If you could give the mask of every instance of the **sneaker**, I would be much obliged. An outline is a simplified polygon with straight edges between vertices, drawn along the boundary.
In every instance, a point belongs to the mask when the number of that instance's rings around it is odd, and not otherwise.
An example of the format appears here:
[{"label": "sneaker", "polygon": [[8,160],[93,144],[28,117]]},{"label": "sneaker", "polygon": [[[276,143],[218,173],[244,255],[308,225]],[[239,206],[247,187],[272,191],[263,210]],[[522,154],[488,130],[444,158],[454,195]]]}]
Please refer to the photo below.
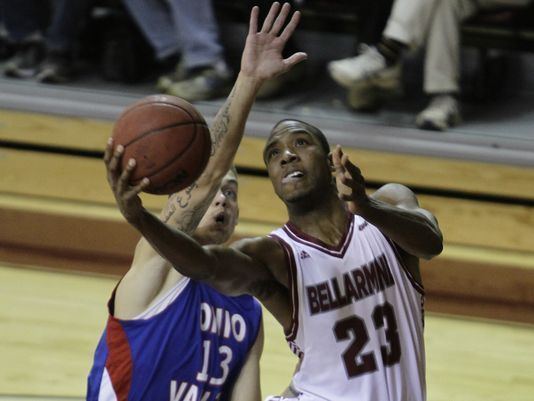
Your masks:
[{"label": "sneaker", "polygon": [[173,83],[182,81],[188,79],[188,74],[182,62],[178,62],[175,67],[174,71],[170,74],[161,76],[158,79],[156,86],[157,90],[163,93],[165,93]]},{"label": "sneaker", "polygon": [[355,57],[348,58],[330,62],[327,67],[330,75],[337,83],[344,87],[349,88],[364,86],[375,86],[384,89],[393,89],[400,86],[401,70],[401,63],[399,62],[391,66],[387,66],[385,59],[374,46],[365,46],[361,54]]},{"label": "sneaker", "polygon": [[443,131],[462,122],[458,101],[453,96],[447,95],[438,95],[433,98],[430,103],[416,118],[416,126],[421,129],[439,131]]},{"label": "sneaker", "polygon": [[379,110],[383,105],[385,103],[391,100],[402,96],[403,92],[401,86],[391,89],[384,89],[373,86],[355,86],[349,89],[347,95],[347,102],[350,108],[356,111],[365,112],[374,112]]},{"label": "sneaker", "polygon": [[40,65],[38,74],[36,76],[37,81],[45,83],[63,83],[71,81],[73,78],[74,73],[72,63],[68,55],[56,53],[50,53]]},{"label": "sneaker", "polygon": [[216,66],[200,70],[189,78],[179,82],[174,82],[167,88],[166,93],[175,96],[177,96],[189,101],[195,101],[212,99],[225,96],[230,92],[232,85],[232,77],[230,71],[226,68],[219,68]]},{"label": "sneaker", "polygon": [[6,76],[18,78],[32,78],[38,71],[39,66],[45,56],[45,49],[42,42],[34,41],[36,42],[30,42],[20,45],[19,49],[10,60],[7,61],[4,69],[4,73]]}]

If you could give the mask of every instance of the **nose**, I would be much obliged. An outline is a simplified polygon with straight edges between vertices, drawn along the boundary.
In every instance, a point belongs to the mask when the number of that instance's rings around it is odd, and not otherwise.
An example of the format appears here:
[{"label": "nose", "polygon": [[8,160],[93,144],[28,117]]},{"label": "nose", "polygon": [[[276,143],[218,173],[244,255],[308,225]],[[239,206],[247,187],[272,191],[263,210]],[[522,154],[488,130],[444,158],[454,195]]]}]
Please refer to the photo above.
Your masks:
[{"label": "nose", "polygon": [[218,206],[226,207],[226,203],[227,199],[223,192],[219,192],[215,200],[215,205]]},{"label": "nose", "polygon": [[284,150],[283,156],[281,160],[281,164],[284,165],[288,163],[290,163],[298,159],[298,157],[294,151],[293,153],[293,150],[289,148],[285,149],[287,150]]}]

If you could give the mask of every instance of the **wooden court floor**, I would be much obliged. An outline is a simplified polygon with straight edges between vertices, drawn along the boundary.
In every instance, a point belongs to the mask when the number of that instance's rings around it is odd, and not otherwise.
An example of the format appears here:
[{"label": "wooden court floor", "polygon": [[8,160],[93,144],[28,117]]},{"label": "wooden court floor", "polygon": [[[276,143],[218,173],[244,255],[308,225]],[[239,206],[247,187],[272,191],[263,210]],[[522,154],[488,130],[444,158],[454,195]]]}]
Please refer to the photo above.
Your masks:
[{"label": "wooden court floor", "polygon": [[[24,400],[83,399],[85,393],[86,377],[91,364],[93,351],[105,323],[107,300],[117,278],[56,272],[2,264],[0,268],[0,400]],[[428,401],[532,401],[534,397],[534,326],[461,318],[427,313],[425,333],[427,356]],[[264,395],[278,392],[286,386],[296,361],[287,349],[280,329],[272,317],[265,314],[266,341],[262,363],[262,390]]]}]

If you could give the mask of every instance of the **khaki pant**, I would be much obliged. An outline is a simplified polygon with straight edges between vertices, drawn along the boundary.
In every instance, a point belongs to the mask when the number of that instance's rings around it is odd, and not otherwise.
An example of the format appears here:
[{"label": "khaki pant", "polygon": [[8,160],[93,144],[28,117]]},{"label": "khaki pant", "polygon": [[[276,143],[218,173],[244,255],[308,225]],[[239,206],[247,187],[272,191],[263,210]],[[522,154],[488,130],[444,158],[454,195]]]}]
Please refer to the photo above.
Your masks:
[{"label": "khaki pant", "polygon": [[384,32],[384,36],[400,41],[412,47],[418,47],[426,44],[424,88],[426,93],[459,92],[459,87],[460,23],[480,10],[500,6],[523,6],[528,4],[531,0],[396,0]]}]

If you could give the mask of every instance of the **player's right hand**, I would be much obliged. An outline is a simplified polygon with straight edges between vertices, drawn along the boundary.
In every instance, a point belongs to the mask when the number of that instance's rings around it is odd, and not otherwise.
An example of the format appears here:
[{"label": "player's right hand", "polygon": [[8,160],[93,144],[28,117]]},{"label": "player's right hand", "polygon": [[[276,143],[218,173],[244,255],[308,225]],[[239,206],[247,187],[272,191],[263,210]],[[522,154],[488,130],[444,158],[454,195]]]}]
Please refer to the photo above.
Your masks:
[{"label": "player's right hand", "polygon": [[294,65],[306,59],[308,54],[302,52],[298,52],[285,59],[282,57],[282,52],[287,42],[292,35],[298,24],[300,19],[300,11],[295,11],[284,29],[282,29],[290,12],[290,5],[286,2],[282,7],[279,2],[274,2],[269,11],[260,30],[258,30],[258,21],[259,9],[256,5],[251,11],[248,34],[243,52],[241,63],[241,71],[245,74],[260,80],[265,80],[281,74],[287,71]]},{"label": "player's right hand", "polygon": [[130,178],[133,171],[135,169],[136,163],[134,159],[130,159],[125,169],[121,172],[121,163],[124,147],[120,144],[113,151],[113,141],[111,137],[108,141],[104,155],[104,161],[106,166],[108,182],[112,190],[118,207],[121,212],[128,222],[135,223],[140,216],[144,209],[142,203],[139,193],[145,189],[149,184],[148,178],[144,178],[137,186],[130,186]]}]

